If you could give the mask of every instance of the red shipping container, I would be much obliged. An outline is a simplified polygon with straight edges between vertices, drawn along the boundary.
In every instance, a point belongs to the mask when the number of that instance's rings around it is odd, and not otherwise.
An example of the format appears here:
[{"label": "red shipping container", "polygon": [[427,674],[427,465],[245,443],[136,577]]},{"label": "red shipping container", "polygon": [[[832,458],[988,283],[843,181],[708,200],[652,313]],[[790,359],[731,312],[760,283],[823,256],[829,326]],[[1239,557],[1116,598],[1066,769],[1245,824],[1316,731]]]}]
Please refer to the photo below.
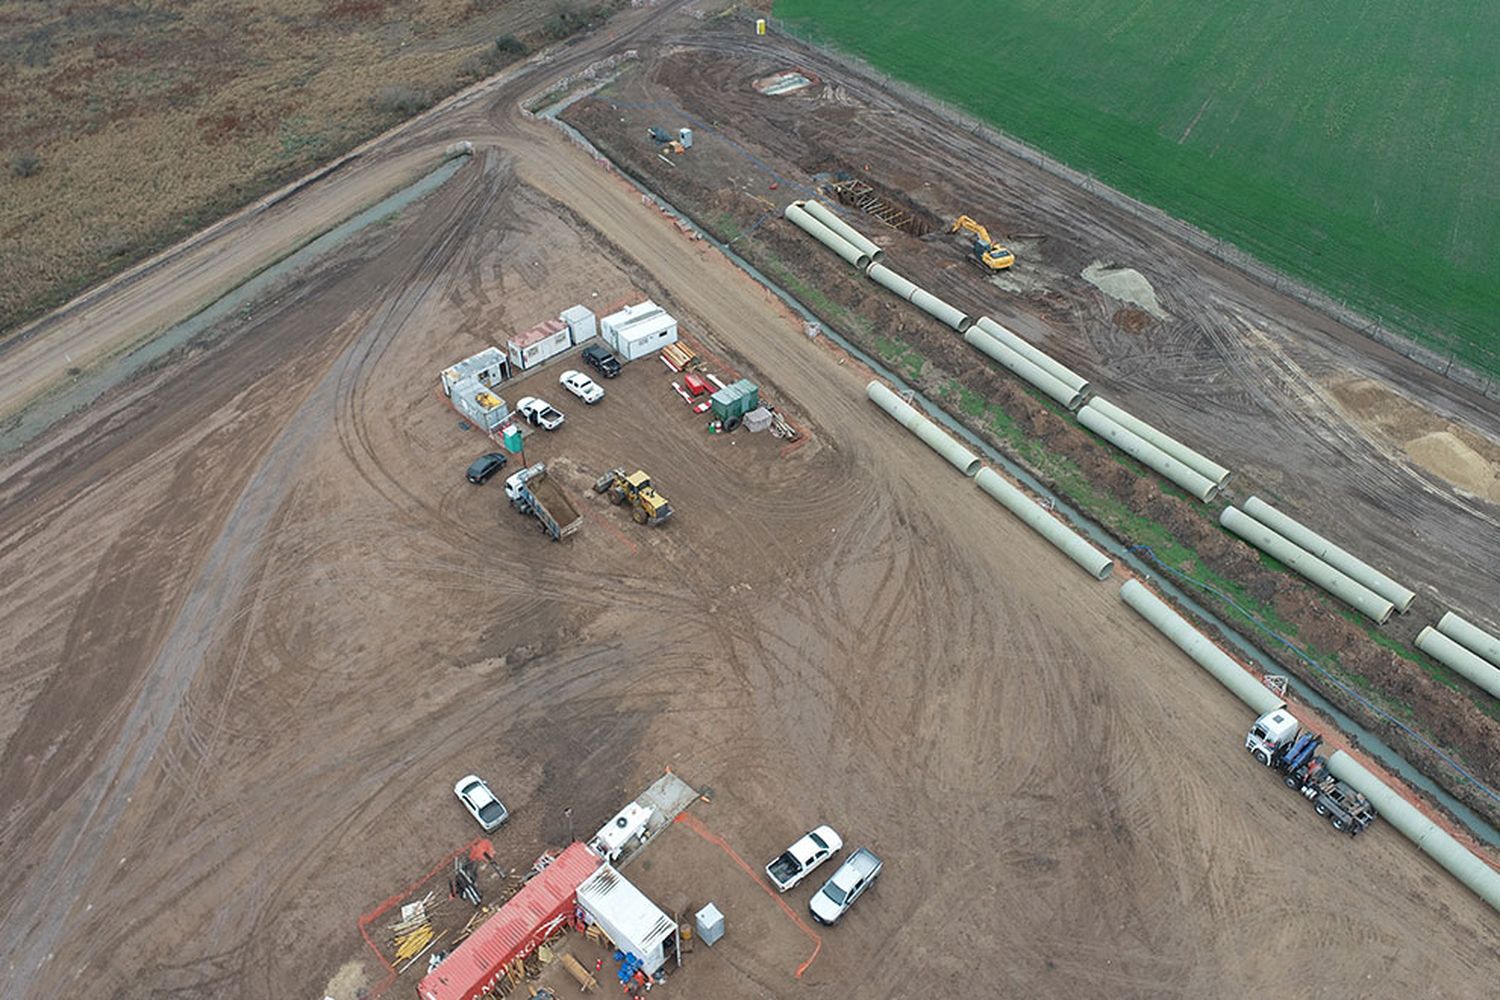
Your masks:
[{"label": "red shipping container", "polygon": [[477,1000],[499,981],[505,967],[518,956],[525,957],[575,913],[577,888],[603,863],[585,844],[574,842],[478,928],[431,973],[422,979],[417,988],[419,1000]]}]

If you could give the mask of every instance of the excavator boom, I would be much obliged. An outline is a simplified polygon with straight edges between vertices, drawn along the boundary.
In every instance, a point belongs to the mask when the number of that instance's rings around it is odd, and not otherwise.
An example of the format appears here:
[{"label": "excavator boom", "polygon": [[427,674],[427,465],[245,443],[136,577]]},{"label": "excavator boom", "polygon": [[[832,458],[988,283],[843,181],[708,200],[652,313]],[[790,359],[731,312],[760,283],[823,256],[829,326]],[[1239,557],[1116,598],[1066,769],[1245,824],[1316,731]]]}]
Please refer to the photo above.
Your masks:
[{"label": "excavator boom", "polygon": [[999,270],[1012,266],[1015,259],[1013,254],[1008,248],[991,240],[986,228],[967,215],[960,215],[950,227],[949,234],[956,234],[962,231],[973,234],[976,239],[971,249],[975,260],[991,270]]}]

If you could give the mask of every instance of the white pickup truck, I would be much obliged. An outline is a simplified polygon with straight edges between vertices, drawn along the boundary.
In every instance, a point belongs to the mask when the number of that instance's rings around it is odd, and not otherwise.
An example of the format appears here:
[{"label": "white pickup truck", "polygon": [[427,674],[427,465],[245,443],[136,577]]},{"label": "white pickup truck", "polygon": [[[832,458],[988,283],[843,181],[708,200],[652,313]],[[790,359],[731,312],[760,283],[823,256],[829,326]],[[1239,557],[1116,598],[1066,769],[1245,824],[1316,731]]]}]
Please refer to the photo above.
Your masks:
[{"label": "white pickup truck", "polygon": [[772,884],[782,893],[790,890],[821,864],[842,848],[842,839],[828,826],[824,825],[806,834],[766,866],[765,870]]}]

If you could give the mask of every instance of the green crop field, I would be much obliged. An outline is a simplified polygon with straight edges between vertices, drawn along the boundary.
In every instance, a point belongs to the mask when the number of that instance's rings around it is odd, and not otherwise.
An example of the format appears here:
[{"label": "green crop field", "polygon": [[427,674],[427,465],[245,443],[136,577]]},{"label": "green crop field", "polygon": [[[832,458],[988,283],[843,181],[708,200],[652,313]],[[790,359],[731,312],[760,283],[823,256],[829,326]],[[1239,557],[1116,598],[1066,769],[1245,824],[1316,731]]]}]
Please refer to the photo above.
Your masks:
[{"label": "green crop field", "polygon": [[1493,0],[1381,0],[1268,0],[1259,4],[1215,0],[1016,0],[988,3],[953,0],[777,0],[773,12],[792,32],[843,49],[1110,184],[1240,246],[1253,255],[1475,368],[1500,375],[1500,17]]}]

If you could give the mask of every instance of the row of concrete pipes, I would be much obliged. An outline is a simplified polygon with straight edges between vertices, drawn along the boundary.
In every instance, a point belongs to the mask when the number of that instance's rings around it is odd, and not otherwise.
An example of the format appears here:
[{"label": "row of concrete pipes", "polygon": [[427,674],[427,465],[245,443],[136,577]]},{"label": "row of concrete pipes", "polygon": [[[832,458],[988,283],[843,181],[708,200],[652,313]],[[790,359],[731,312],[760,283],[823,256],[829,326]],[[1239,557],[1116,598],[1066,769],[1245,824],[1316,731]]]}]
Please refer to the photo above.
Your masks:
[{"label": "row of concrete pipes", "polygon": [[974,478],[979,488],[1095,578],[1101,581],[1111,575],[1114,567],[1113,560],[1074,532],[1046,508],[992,469],[983,467],[980,458],[945,432],[908,402],[880,382],[872,380],[867,385],[867,397],[885,412],[926,444],[966,477]]},{"label": "row of concrete pipes", "polygon": [[1230,477],[1228,470],[1161,431],[1102,398],[1093,397],[1089,381],[989,317],[973,317],[881,264],[883,249],[838,218],[832,210],[817,201],[789,203],[784,212],[785,217],[867,275],[873,281],[957,331],[967,343],[1070,411],[1076,411],[1081,424],[1204,502],[1212,500]]},{"label": "row of concrete pipes", "polygon": [[[785,217],[887,289],[955,330],[970,345],[1077,415],[1078,423],[1204,503],[1214,500],[1230,480],[1230,470],[1102,397],[1093,396],[1089,381],[985,315],[975,319],[883,265],[884,250],[816,200],[788,204]],[[1220,515],[1221,526],[1378,623],[1386,623],[1394,612],[1406,613],[1415,598],[1414,592],[1255,496],[1240,509],[1230,506]],[[1416,642],[1419,648],[1496,697],[1500,697],[1500,641],[1450,613],[1436,629],[1425,628]]]},{"label": "row of concrete pipes", "polygon": [[[1421,813],[1409,801],[1341,749],[1327,759],[1332,774],[1362,793],[1390,824],[1493,907],[1500,911],[1500,873]],[[1285,706],[1283,701],[1139,581],[1127,581],[1120,590],[1121,599],[1244,702],[1258,717]]]},{"label": "row of concrete pipes", "polygon": [[[1219,517],[1222,526],[1381,625],[1388,621],[1394,612],[1407,613],[1416,598],[1415,593],[1256,496],[1249,497],[1242,508],[1227,507]],[[1415,640],[1418,648],[1496,698],[1500,698],[1500,640],[1450,611],[1443,616],[1436,628],[1425,626]]]},{"label": "row of concrete pipes", "polygon": [[1440,619],[1436,629],[1430,626],[1423,628],[1415,641],[1418,648],[1495,697],[1500,699],[1500,640],[1450,611]]},{"label": "row of concrete pipes", "polygon": [[[1098,580],[1107,579],[1114,569],[1112,560],[1070,529],[1043,506],[984,464],[974,452],[947,434],[909,402],[876,380],[867,383],[867,397],[986,493]],[[1406,799],[1341,750],[1329,757],[1330,771],[1365,795],[1392,825],[1495,908],[1500,911],[1500,874],[1413,807]],[[1139,581],[1129,579],[1120,590],[1120,598],[1260,716],[1285,706],[1284,701]],[[1493,643],[1492,653],[1500,656],[1500,642],[1449,614],[1442,623],[1458,634],[1469,635],[1476,644]],[[1465,633],[1465,625],[1479,636]]]}]

